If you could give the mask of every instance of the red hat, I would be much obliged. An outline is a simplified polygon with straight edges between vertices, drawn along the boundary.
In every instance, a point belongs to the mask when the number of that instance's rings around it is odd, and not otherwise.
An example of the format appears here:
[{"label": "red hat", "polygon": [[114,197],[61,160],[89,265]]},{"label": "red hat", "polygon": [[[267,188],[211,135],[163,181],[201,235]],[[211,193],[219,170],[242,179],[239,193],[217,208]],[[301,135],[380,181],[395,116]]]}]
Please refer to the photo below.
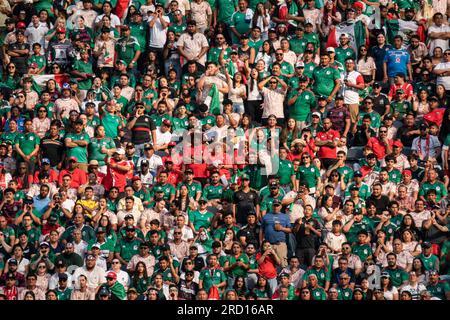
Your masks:
[{"label": "red hat", "polygon": [[117,274],[115,272],[111,271],[109,271],[106,276],[106,278],[118,279],[117,278]]},{"label": "red hat", "polygon": [[173,141],[168,143],[168,147],[173,147],[177,145],[177,143]]},{"label": "red hat", "polygon": [[16,24],[16,28],[21,29],[23,28],[24,30],[26,27],[26,26],[25,22],[21,21]]},{"label": "red hat", "polygon": [[361,2],[358,1],[353,4],[353,8],[358,9],[362,9],[364,8],[364,4]]},{"label": "red hat", "polygon": [[71,157],[69,157],[69,161],[73,161],[77,162],[77,158],[73,156]]},{"label": "red hat", "polygon": [[400,140],[396,140],[393,142],[393,146],[396,146],[402,148],[403,146],[402,142]]},{"label": "red hat", "polygon": [[64,28],[60,28],[62,27],[56,29],[57,34],[58,33],[66,33],[66,29]]},{"label": "red hat", "polygon": [[132,178],[132,182],[133,181],[141,180],[142,179],[138,176],[133,176]]},{"label": "red hat", "polygon": [[411,170],[407,169],[405,170],[403,170],[402,173],[403,177],[405,175],[410,175],[411,177],[412,173]]},{"label": "red hat", "polygon": [[170,120],[166,119],[162,122],[162,123],[167,126],[171,126],[172,124]]}]

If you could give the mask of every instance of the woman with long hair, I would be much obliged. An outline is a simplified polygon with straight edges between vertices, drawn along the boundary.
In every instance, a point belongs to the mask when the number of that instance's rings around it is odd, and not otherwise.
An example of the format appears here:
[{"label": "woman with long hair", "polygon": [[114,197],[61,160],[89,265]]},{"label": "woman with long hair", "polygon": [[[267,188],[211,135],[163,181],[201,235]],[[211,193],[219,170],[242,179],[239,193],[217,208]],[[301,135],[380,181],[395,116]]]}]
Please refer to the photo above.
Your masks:
[{"label": "woman with long hair", "polygon": [[265,40],[261,46],[255,57],[255,61],[263,60],[264,61],[266,66],[267,66],[271,65],[274,60],[273,56],[275,52],[275,50],[271,42],[267,40]]},{"label": "woman with long hair", "polygon": [[403,251],[407,251],[414,257],[418,256],[422,251],[421,246],[418,241],[415,240],[414,235],[412,231],[408,229],[405,229],[402,233],[401,238],[403,246]]},{"label": "woman with long hair", "polygon": [[425,89],[421,89],[418,93],[417,95],[413,95],[412,100],[413,104],[412,106],[413,110],[416,114],[416,119],[417,121],[422,120],[424,115],[428,113],[430,110],[429,106],[430,104],[428,99],[429,97],[429,92]]},{"label": "woman with long hair", "polygon": [[438,64],[442,62],[443,58],[443,49],[440,47],[435,47],[433,51],[433,56],[432,54],[431,60],[434,67]]},{"label": "woman with long hair", "polygon": [[374,59],[368,54],[368,50],[366,46],[363,45],[359,47],[358,52],[357,58],[356,69],[359,73],[360,72],[363,77],[365,84],[366,88],[370,86],[374,83],[375,79],[376,69],[376,65]]},{"label": "woman with long hair", "polygon": [[321,40],[326,40],[330,31],[330,27],[338,25],[342,20],[342,16],[337,7],[336,2],[332,1],[326,1],[323,9],[323,13],[320,24],[318,24],[318,32],[320,36]]},{"label": "woman with long hair", "polygon": [[414,239],[418,240],[422,239],[422,234],[418,228],[416,226],[413,218],[411,214],[408,213],[403,216],[403,218],[399,228],[396,232],[394,236],[394,238],[400,238],[404,231],[409,229],[412,233],[414,237]]},{"label": "woman with long hair", "polygon": [[335,169],[333,170],[332,170],[328,179],[327,183],[333,185],[335,190],[335,195],[339,196],[340,197],[344,196],[344,194],[346,190],[346,185],[344,180],[344,176],[343,176]]},{"label": "woman with long hair", "polygon": [[257,296],[257,300],[270,300],[272,295],[270,287],[268,282],[266,278],[262,275],[258,274],[256,285],[253,289],[252,292]]},{"label": "woman with long hair", "polygon": [[244,100],[245,113],[251,117],[251,119],[260,119],[262,115],[261,105],[263,100],[258,85],[259,75],[258,71],[254,68],[252,68],[248,76],[247,87],[247,99]]},{"label": "woman with long hair", "polygon": [[45,262],[41,260],[38,264],[35,272],[36,278],[37,276],[36,286],[43,291],[47,291],[49,283],[51,276],[49,272],[48,268]]},{"label": "woman with long hair", "polygon": [[[59,88],[59,87],[56,81],[52,79],[49,79],[46,84],[43,90],[48,92],[50,96],[50,101],[53,103],[59,98],[61,94]],[[56,74],[60,73],[61,69],[61,68],[58,63],[54,63],[51,68],[52,69],[52,73]]]},{"label": "woman with long hair", "polygon": [[145,263],[141,261],[139,261],[136,265],[134,273],[131,280],[132,285],[131,287],[135,288],[140,296],[142,298],[147,290],[151,282],[147,273],[147,269]]},{"label": "woman with long hair", "polygon": [[28,164],[25,162],[20,162],[18,165],[17,170],[13,178],[13,180],[17,181],[18,185],[18,189],[26,193],[31,186],[33,182],[33,176],[34,175],[29,172]]},{"label": "woman with long hair", "polygon": [[450,103],[450,97],[447,93],[445,88],[442,84],[438,84],[436,87],[436,97],[438,98],[439,104],[439,105],[441,108],[449,105]]},{"label": "woman with long hair", "polygon": [[167,37],[166,42],[163,49],[163,53],[165,73],[168,77],[170,69],[174,69],[177,73],[177,75],[181,75],[181,68],[180,57],[176,43],[177,43],[175,32],[169,30],[167,33]]},{"label": "woman with long hair", "polygon": [[423,284],[425,284],[424,285],[428,283],[428,275],[425,269],[425,267],[421,259],[417,257],[416,256],[413,260],[412,265],[412,271],[416,272],[417,278],[418,283]]},{"label": "woman with long hair", "polygon": [[248,292],[246,285],[245,277],[241,276],[237,276],[235,279],[234,283],[232,288],[235,290],[238,296],[245,296]]},{"label": "woman with long hair", "polygon": [[8,88],[12,90],[16,90],[20,85],[20,82],[21,78],[19,74],[15,64],[11,62],[6,65],[5,70],[2,77],[1,85]]},{"label": "woman with long hair", "polygon": [[291,150],[292,142],[297,139],[301,137],[301,133],[296,124],[296,123],[295,119],[291,118],[290,117],[287,121],[287,126],[283,128],[281,132],[280,137],[281,146],[285,147],[287,150]]},{"label": "woman with long hair", "polygon": [[12,179],[12,177],[10,173],[5,171],[5,166],[3,162],[1,162],[0,165],[0,188],[1,190],[5,190],[8,186],[9,183]]},{"label": "woman with long hair", "polygon": [[227,80],[229,88],[228,98],[232,101],[233,105],[233,112],[239,113],[241,116],[244,112],[244,102],[247,98],[246,87],[243,83],[243,77],[242,73],[238,72],[235,73],[232,80],[229,73],[226,67],[225,69],[225,73]]},{"label": "woman with long hair", "polygon": [[393,286],[392,281],[388,273],[384,273],[381,275],[380,284],[381,290],[382,290],[384,294],[384,298],[387,300],[398,300],[399,298],[397,287]]},{"label": "woman with long hair", "polygon": [[261,36],[262,40],[267,40],[268,38],[268,31],[270,26],[271,20],[271,19],[270,15],[265,7],[264,3],[261,2],[257,4],[256,9],[251,22],[252,28],[259,27],[261,30]]}]

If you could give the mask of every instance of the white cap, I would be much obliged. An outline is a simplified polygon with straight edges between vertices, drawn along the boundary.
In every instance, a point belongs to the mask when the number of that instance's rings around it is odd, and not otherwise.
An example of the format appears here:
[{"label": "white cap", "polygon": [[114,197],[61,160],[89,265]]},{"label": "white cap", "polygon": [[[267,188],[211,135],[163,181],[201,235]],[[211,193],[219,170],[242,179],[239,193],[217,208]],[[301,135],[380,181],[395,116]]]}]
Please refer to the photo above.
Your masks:
[{"label": "white cap", "polygon": [[299,61],[296,63],[296,67],[304,67],[305,66],[303,61]]},{"label": "white cap", "polygon": [[125,150],[123,148],[119,148],[117,149],[116,149],[115,153],[122,155],[125,155]]},{"label": "white cap", "polygon": [[339,36],[342,37],[350,38],[349,37],[349,35],[347,33],[343,33]]},{"label": "white cap", "polygon": [[335,48],[333,47],[328,47],[326,50],[326,52],[335,52]]}]

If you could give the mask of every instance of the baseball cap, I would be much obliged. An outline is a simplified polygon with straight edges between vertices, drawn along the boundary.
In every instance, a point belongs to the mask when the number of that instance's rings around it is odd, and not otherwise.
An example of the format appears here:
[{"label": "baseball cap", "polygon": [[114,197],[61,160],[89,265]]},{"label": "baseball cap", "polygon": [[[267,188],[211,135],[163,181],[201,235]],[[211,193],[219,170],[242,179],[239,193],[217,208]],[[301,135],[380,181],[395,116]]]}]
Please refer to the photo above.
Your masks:
[{"label": "baseball cap", "polygon": [[145,143],[147,144],[144,144],[144,149],[153,149],[153,145],[149,143]]},{"label": "baseball cap", "polygon": [[382,272],[381,276],[383,279],[383,277],[387,278],[391,278],[390,277],[389,273],[385,272]]},{"label": "baseball cap", "polygon": [[396,92],[396,94],[403,94],[404,92],[404,90],[402,89],[397,89]]},{"label": "baseball cap", "polygon": [[106,231],[106,229],[105,228],[100,226],[100,227],[97,228],[96,233],[105,233]]},{"label": "baseball cap", "polygon": [[422,247],[425,248],[431,248],[432,246],[433,245],[429,242],[423,242]]},{"label": "baseball cap", "polygon": [[422,123],[419,128],[421,129],[419,130],[424,130],[428,129],[428,125],[426,123]]},{"label": "baseball cap", "polygon": [[326,50],[326,52],[331,52],[335,53],[335,48],[333,47],[328,47]]},{"label": "baseball cap", "polygon": [[125,155],[125,150],[122,148],[118,148],[114,153],[120,154],[121,155]]},{"label": "baseball cap", "polygon": [[43,158],[41,162],[43,163],[41,164],[50,164],[50,160],[47,158]]},{"label": "baseball cap", "polygon": [[73,156],[71,157],[69,157],[69,161],[77,162],[77,158]]},{"label": "baseball cap", "polygon": [[64,28],[57,28],[56,32],[59,33],[66,33],[66,29]]},{"label": "baseball cap", "polygon": [[314,117],[312,116],[316,116],[320,118],[321,116],[319,112],[313,112],[311,116]]},{"label": "baseball cap", "polygon": [[193,170],[189,168],[185,170],[185,173],[188,174],[193,174]]},{"label": "baseball cap", "polygon": [[133,181],[137,181],[142,179],[138,176],[133,176],[131,180]]},{"label": "baseball cap", "polygon": [[162,251],[166,251],[171,250],[169,245],[166,244],[162,246],[161,249]]},{"label": "baseball cap", "polygon": [[241,177],[242,180],[250,180],[250,179],[249,175],[245,174],[244,173]]},{"label": "baseball cap", "polygon": [[164,125],[169,127],[172,126],[172,122],[170,120],[166,119],[161,123]]},{"label": "baseball cap", "polygon": [[380,82],[376,81],[375,83],[374,81],[373,87],[381,87],[382,85]]},{"label": "baseball cap", "polygon": [[58,276],[59,281],[64,280],[62,281],[67,281],[68,279],[68,275],[65,273],[59,273]]},{"label": "baseball cap", "polygon": [[354,186],[350,187],[350,191],[359,191],[359,189],[356,185],[352,185]]},{"label": "baseball cap", "polygon": [[341,33],[340,38],[344,37],[349,38],[349,35],[346,33]]},{"label": "baseball cap", "polygon": [[274,199],[272,203],[273,206],[276,206],[281,205],[281,201],[277,199]]},{"label": "baseball cap", "polygon": [[125,64],[123,65],[127,66],[127,63],[123,60],[118,60],[117,64]]},{"label": "baseball cap", "polygon": [[362,177],[363,176],[361,172],[360,171],[356,171],[354,174],[354,177]]},{"label": "baseball cap", "polygon": [[129,226],[128,226],[124,229],[127,231],[135,231],[135,227],[131,225]]},{"label": "baseball cap", "polygon": [[358,9],[363,9],[364,7],[363,3],[362,3],[358,1],[353,4],[353,8]]},{"label": "baseball cap", "polygon": [[15,31],[16,35],[20,35],[18,34],[24,35],[24,31],[22,30],[16,30],[16,33]]},{"label": "baseball cap", "polygon": [[286,277],[288,277],[289,279],[290,275],[288,274],[289,273],[283,272],[279,275],[279,278]]},{"label": "baseball cap", "polygon": [[299,68],[304,68],[304,66],[305,66],[303,61],[300,61],[296,63],[296,67]]},{"label": "baseball cap", "polygon": [[279,186],[279,185],[276,181],[272,181],[270,184],[270,188],[273,189],[280,187]]},{"label": "baseball cap", "polygon": [[407,170],[403,170],[402,173],[403,177],[405,175],[412,175],[412,174],[411,170],[405,169]]},{"label": "baseball cap", "polygon": [[385,116],[384,119],[385,120],[393,120],[393,116],[390,114],[389,114]]},{"label": "baseball cap", "polygon": [[39,246],[41,247],[45,246],[49,247],[49,243],[45,241],[41,242]]},{"label": "baseball cap", "polygon": [[326,100],[327,98],[327,97],[323,95],[319,95],[318,98],[318,100]]},{"label": "baseball cap", "polygon": [[106,276],[106,278],[117,279],[117,274],[113,271],[109,271]]},{"label": "baseball cap", "polygon": [[125,215],[124,219],[126,220],[129,219],[134,219],[134,216],[132,214],[129,214]]},{"label": "baseball cap", "polygon": [[130,30],[130,27],[127,25],[122,25],[121,28],[122,32],[124,30]]},{"label": "baseball cap", "polygon": [[63,260],[58,260],[55,264],[56,267],[59,267],[66,266]]},{"label": "baseball cap", "polygon": [[203,199],[205,198],[200,198],[202,199],[199,199],[198,203],[200,204],[204,204],[207,203],[207,200]]},{"label": "baseball cap", "polygon": [[127,293],[132,293],[132,292],[137,294],[138,293],[136,289],[134,287],[130,287],[127,291]]},{"label": "baseball cap", "polygon": [[96,260],[96,257],[94,255],[90,254],[86,257],[86,260]]},{"label": "baseball cap", "polygon": [[92,245],[91,248],[92,249],[96,248],[99,249],[100,249],[100,244],[96,243]]},{"label": "baseball cap", "polygon": [[98,166],[99,164],[97,160],[93,159],[94,160],[90,160],[88,166]]},{"label": "baseball cap", "polygon": [[8,259],[7,263],[11,265],[12,264],[18,265],[18,261],[16,259],[12,258],[11,258],[9,259]]},{"label": "baseball cap", "polygon": [[325,188],[331,188],[335,189],[335,186],[333,184],[329,183],[325,185]]},{"label": "baseball cap", "polygon": [[20,21],[16,24],[16,28],[21,28],[25,29],[26,27],[26,23],[22,21]]},{"label": "baseball cap", "polygon": [[299,82],[308,82],[309,81],[308,77],[304,76],[300,76],[298,79]]},{"label": "baseball cap", "polygon": [[110,295],[110,291],[107,287],[103,286],[99,291],[99,296],[108,296]]},{"label": "baseball cap", "polygon": [[393,146],[399,147],[402,148],[403,146],[402,142],[400,140],[396,140],[393,142]]}]

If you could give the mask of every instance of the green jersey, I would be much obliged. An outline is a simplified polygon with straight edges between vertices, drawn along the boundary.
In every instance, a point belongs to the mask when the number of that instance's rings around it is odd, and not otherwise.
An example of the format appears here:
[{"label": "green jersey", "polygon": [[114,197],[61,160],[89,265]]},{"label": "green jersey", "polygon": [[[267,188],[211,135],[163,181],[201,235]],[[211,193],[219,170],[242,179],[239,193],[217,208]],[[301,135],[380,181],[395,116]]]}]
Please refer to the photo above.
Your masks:
[{"label": "green jersey", "polygon": [[119,39],[116,44],[115,47],[116,52],[118,61],[119,60],[124,60],[128,66],[130,63],[133,59],[136,53],[136,52],[141,50],[141,48],[138,41],[135,37],[131,36],[128,39],[124,37]]},{"label": "green jersey", "polygon": [[313,76],[314,83],[313,90],[316,95],[321,95],[327,97],[331,94],[335,86],[335,81],[340,79],[340,74],[338,70],[331,67],[325,67],[319,66],[314,69]]},{"label": "green jersey", "polygon": [[399,170],[395,169],[388,171],[389,179],[389,181],[394,183],[396,184],[400,183],[402,179],[401,178],[401,172]]},{"label": "green jersey", "polygon": [[361,245],[359,244],[352,246],[352,253],[358,256],[361,260],[361,262],[362,262],[366,261],[369,256],[373,255],[372,249],[370,245],[366,244]]},{"label": "green jersey", "polygon": [[140,239],[136,238],[135,238],[130,241],[125,238],[122,238],[118,240],[114,250],[115,253],[119,253],[122,258],[123,259],[128,262],[130,261],[133,256],[139,252],[139,246],[142,241]]},{"label": "green jersey", "polygon": [[231,18],[233,14],[238,6],[238,1],[236,0],[216,0],[216,6],[218,10],[218,14],[217,18],[218,22],[223,22],[228,25],[232,24],[231,23]]},{"label": "green jersey", "polygon": [[221,199],[224,192],[224,186],[221,184],[215,185],[207,184],[203,189],[203,198],[207,199],[205,200]]},{"label": "green jersey", "polygon": [[388,273],[392,282],[392,285],[398,287],[408,280],[409,277],[407,272],[397,267],[396,269],[385,268],[384,271]]},{"label": "green jersey", "polygon": [[[245,264],[249,264],[249,260],[247,254],[243,253],[237,258],[233,255],[231,255],[227,256],[227,261],[229,262],[229,266],[240,261],[241,262]],[[230,276],[236,277],[240,276],[244,277],[247,277],[247,271],[243,267],[237,266],[228,272]]]},{"label": "green jersey", "polygon": [[189,124],[188,118],[187,116],[183,118],[174,117],[173,120],[172,127],[173,131],[180,130],[185,130],[188,128]]},{"label": "green jersey", "polygon": [[[215,231],[213,237],[215,239],[220,240],[218,241],[223,241],[225,240],[225,236],[226,232],[228,229],[228,227],[224,226],[225,227],[221,227],[216,230]],[[240,230],[239,227],[236,226],[232,226],[231,228],[237,235]]]},{"label": "green jersey", "polygon": [[320,170],[316,167],[313,165],[311,165],[307,167],[303,165],[299,167],[296,178],[301,182],[305,181],[309,189],[314,188],[315,188],[317,181],[318,178],[320,178]]},{"label": "green jersey", "polygon": [[201,271],[200,270],[199,280],[203,281],[203,288],[208,292],[213,285],[218,285],[223,282],[227,280],[227,278],[224,272],[220,269],[212,269],[208,268]]},{"label": "green jersey", "polygon": [[305,49],[306,51],[306,46],[308,42],[304,37],[300,38],[296,37],[289,40],[290,48],[294,53],[298,55],[304,53]]},{"label": "green jersey", "polygon": [[188,214],[189,218],[189,221],[193,224],[195,231],[198,231],[202,226],[206,229],[210,228],[212,220],[214,216],[214,214],[208,211],[201,213],[203,212],[197,211],[193,211]]},{"label": "green jersey", "polygon": [[196,199],[197,193],[198,192],[202,193],[202,188],[201,183],[200,183],[196,181],[192,181],[191,183],[182,182],[178,183],[177,188],[177,190],[180,190],[182,186],[186,186],[188,190],[188,196],[193,198]]},{"label": "green jersey", "polygon": [[349,243],[353,243],[357,242],[357,236],[358,232],[364,230],[368,232],[369,233],[371,233],[372,229],[373,229],[371,221],[365,217],[364,217],[362,221],[353,223],[349,231],[345,234]]},{"label": "green jersey", "polygon": [[290,110],[289,116],[297,121],[306,121],[308,116],[311,111],[316,105],[316,99],[314,94],[310,90],[306,90],[300,93],[292,91],[288,99],[294,98],[293,97],[297,96],[297,97],[293,105],[289,106],[289,112]]},{"label": "green jersey", "polygon": [[448,283],[444,281],[440,282],[439,281],[436,285],[428,284],[426,287],[429,292],[430,290],[431,295],[434,297],[436,297],[442,300],[446,300],[446,294],[450,291],[450,287]]},{"label": "green jersey", "polygon": [[[81,60],[77,60],[73,65],[73,70],[90,75],[94,74],[91,61],[86,62]],[[93,78],[89,77],[86,79],[82,80],[78,80],[78,86],[80,90],[87,90],[91,89],[92,85],[92,79]]]},{"label": "green jersey", "polygon": [[129,25],[131,32],[131,36],[136,38],[140,48],[145,48],[147,39],[148,24],[146,23],[136,24],[138,23],[131,22]]},{"label": "green jersey", "polygon": [[162,191],[164,195],[163,196],[164,200],[170,200],[171,197],[175,195],[176,191],[172,184],[168,184],[170,183],[162,184],[159,183],[154,185],[151,191],[151,196],[154,197],[155,193],[158,191]]},{"label": "green jersey", "polygon": [[315,300],[327,300],[327,295],[324,289],[320,287],[312,289],[311,290],[312,295],[314,299]]},{"label": "green jersey", "polygon": [[432,254],[429,255],[431,256],[426,257],[423,252],[417,257],[421,260],[424,267],[426,271],[430,271],[434,270],[439,271],[439,259],[436,255]]},{"label": "green jersey", "polygon": [[[72,157],[76,157],[78,163],[88,163],[87,158],[87,148],[86,146],[80,147],[82,146],[79,146],[75,147],[67,148],[67,156],[68,158]],[[81,134],[73,133],[67,133],[65,137],[65,139],[70,139],[73,141],[81,141],[81,140],[89,142],[91,139],[87,133],[79,133]]]},{"label": "green jersey", "polygon": [[9,142],[12,144],[14,144],[18,136],[22,134],[21,133],[17,131],[15,132],[4,132],[0,137],[0,141],[3,142]]},{"label": "green jersey", "polygon": [[105,129],[105,136],[114,139],[118,137],[118,131],[119,127],[123,125],[123,123],[122,118],[116,115],[108,113],[107,113],[102,117],[101,122]]},{"label": "green jersey", "polygon": [[[221,48],[214,47],[210,49],[208,53],[208,61],[213,61],[211,62],[219,63],[219,58],[220,54],[223,49]],[[223,60],[228,60],[230,55],[232,51],[231,48],[227,47],[225,50],[223,58],[225,59]]]},{"label": "green jersey", "polygon": [[35,116],[37,117],[38,113],[38,111],[40,108],[44,108],[46,109],[48,118],[52,119],[53,117],[54,108],[54,104],[53,102],[49,102],[49,103],[45,105],[41,103],[37,104],[36,105],[34,109]]},{"label": "green jersey", "polygon": [[46,60],[44,56],[42,55],[36,55],[34,54],[29,58],[28,63],[30,66],[32,63],[36,63],[38,65],[38,69],[40,69],[46,66]]},{"label": "green jersey", "polygon": [[[36,146],[39,146],[40,142],[40,138],[35,133],[31,132],[28,133],[20,134],[16,137],[15,144],[15,145],[19,145],[20,148],[24,154],[28,156],[29,155],[35,150]],[[36,160],[35,156],[33,156],[31,160]]]},{"label": "green jersey", "polygon": [[379,113],[375,111],[373,111],[369,113],[365,112],[360,112],[359,114],[359,118],[358,125],[362,125],[362,121],[364,116],[366,115],[370,115],[371,121],[370,127],[374,129],[378,129],[380,127],[381,123],[381,117]]},{"label": "green jersey", "polygon": [[347,166],[345,166],[337,168],[338,174],[339,172],[341,176],[344,176],[344,180],[345,184],[347,184],[351,181],[353,180],[353,169],[352,169]]},{"label": "green jersey", "polygon": [[390,107],[391,105],[390,114],[397,120],[401,121],[405,116],[408,112],[412,111],[412,109],[411,105],[409,101],[404,100],[402,101],[391,101]]},{"label": "green jersey", "polygon": [[274,197],[270,196],[270,195],[264,198],[261,202],[260,210],[263,211],[270,212],[272,209],[272,205],[274,200],[276,199],[280,201],[281,202],[284,196],[280,193],[279,194],[279,195]]},{"label": "green jersey", "polygon": [[106,154],[101,152],[102,148],[105,147],[106,149],[110,149],[115,148],[115,144],[113,140],[108,137],[104,137],[106,138],[92,138],[88,146],[89,156],[89,161],[92,160],[97,160],[99,164],[99,166],[103,166],[106,164],[105,161]]},{"label": "green jersey", "polygon": [[[362,199],[363,200],[365,200],[370,197],[371,193],[370,191],[370,187],[367,184],[363,183],[362,184],[359,188],[358,197]],[[350,190],[354,185],[355,187],[355,183],[350,183],[352,184],[349,184],[345,193],[346,198],[347,197],[350,197]]]},{"label": "green jersey", "polygon": [[351,288],[340,288],[340,287],[337,289],[338,293],[338,300],[352,300],[353,294],[353,292]]},{"label": "green jersey", "polygon": [[428,191],[431,190],[435,190],[436,192],[436,201],[439,202],[442,198],[447,196],[448,192],[445,186],[442,182],[438,181],[434,182],[435,183],[426,182],[420,187],[419,192],[419,196],[423,196],[426,197]]},{"label": "green jersey", "polygon": [[[252,10],[248,10],[244,11],[246,12],[236,11],[232,14],[231,19],[230,27],[234,27],[240,35],[241,34],[248,34],[250,29],[253,14]],[[238,44],[240,41],[234,33],[230,33],[232,34],[233,42],[234,44]]]},{"label": "green jersey", "polygon": [[306,270],[306,271],[303,276],[303,281],[308,281],[308,279],[309,275],[313,274],[317,276],[318,284],[321,287],[325,287],[326,282],[328,282],[330,281],[330,277],[329,273],[324,269],[326,268],[322,268],[318,270],[313,267],[309,268],[311,269]]},{"label": "green jersey", "polygon": [[278,182],[282,185],[290,185],[291,183],[291,177],[295,175],[294,167],[291,161],[279,159],[279,164],[278,175],[280,178],[280,182]]},{"label": "green jersey", "polygon": [[335,50],[335,60],[336,60],[342,64],[344,65],[345,64],[345,60],[349,58],[356,59],[356,55],[354,50],[350,47],[346,48],[338,47]]},{"label": "green jersey", "polygon": [[67,288],[64,290],[63,291],[58,288],[56,290],[56,294],[58,298],[58,300],[63,301],[68,300],[72,300],[70,299],[71,297],[72,289],[68,288]]}]

